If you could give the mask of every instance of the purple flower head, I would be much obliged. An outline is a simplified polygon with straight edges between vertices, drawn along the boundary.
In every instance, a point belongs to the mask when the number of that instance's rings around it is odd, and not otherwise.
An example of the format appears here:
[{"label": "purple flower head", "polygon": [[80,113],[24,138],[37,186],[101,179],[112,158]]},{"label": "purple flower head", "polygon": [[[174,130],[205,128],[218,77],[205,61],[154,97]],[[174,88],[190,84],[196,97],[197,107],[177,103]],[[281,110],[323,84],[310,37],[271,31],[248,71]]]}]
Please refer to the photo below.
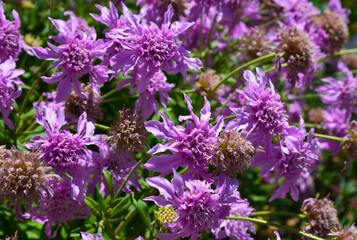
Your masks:
[{"label": "purple flower head", "polygon": [[76,30],[78,34],[82,34],[83,33],[87,35],[87,36],[91,36],[95,31],[94,27],[89,27],[85,19],[82,18],[77,16],[71,11],[66,11],[65,10],[64,15],[68,15],[70,17],[70,21],[66,21],[70,28],[73,23],[71,22],[75,22],[74,24],[77,26],[75,32]]},{"label": "purple flower head", "polygon": [[20,32],[19,27],[20,29],[20,20],[19,15],[14,9],[12,13],[14,20],[14,22],[7,20],[5,16],[3,6],[0,0],[0,63],[4,62],[10,58],[17,60],[20,53],[23,48],[27,50],[28,46],[23,42],[23,37]]},{"label": "purple flower head", "polygon": [[283,8],[283,12],[282,15],[286,17],[286,22],[297,22],[302,20],[305,21],[311,18],[312,16],[317,15],[321,12],[313,6],[313,3],[308,0],[274,0],[274,2]]},{"label": "purple flower head", "polygon": [[[89,217],[91,213],[87,206],[84,204],[85,193],[84,189],[72,184],[70,180],[64,177],[60,182],[52,180],[47,182],[48,186],[52,188],[53,194],[43,197],[39,205],[33,208],[27,215],[29,217],[34,217],[31,219],[45,225],[46,222],[45,232],[48,237],[51,238],[55,237],[59,228],[61,224],[64,224],[75,219],[85,219]],[[52,224],[54,223],[58,224],[56,229],[52,234]]]},{"label": "purple flower head", "polygon": [[[261,176],[269,171],[275,171],[275,182],[277,185],[281,178],[285,178],[281,185],[276,192],[270,199],[270,201],[276,198],[284,198],[289,191],[294,201],[299,200],[299,191],[295,184],[302,178],[306,178],[306,175],[310,173],[315,167],[318,161],[318,156],[316,152],[319,148],[319,143],[317,139],[313,139],[314,133],[313,129],[310,130],[306,143],[304,140],[306,136],[305,125],[303,120],[301,117],[299,129],[295,128],[295,133],[291,131],[290,134],[294,135],[295,139],[300,140],[294,144],[297,151],[289,151],[288,153],[283,151],[282,147],[288,147],[285,141],[280,142],[273,151],[272,155],[274,160],[261,169]],[[262,157],[257,154],[257,158]]]},{"label": "purple flower head", "polygon": [[[147,88],[140,96],[137,100],[135,107],[137,111],[145,119],[149,118],[153,112],[158,113],[158,103],[155,98],[155,95],[158,93],[160,97],[160,102],[162,106],[166,109],[166,104],[172,100],[167,93],[176,85],[174,84],[166,83],[167,79],[164,73],[160,70],[155,73],[150,79]],[[130,75],[133,77],[125,79],[118,84],[117,89],[119,89],[126,85],[127,83],[131,83],[131,87],[134,87],[130,94],[134,94],[137,90],[139,86],[140,82],[141,76],[137,71],[133,71]]]},{"label": "purple flower head", "polygon": [[[235,240],[253,240],[248,232],[255,233],[255,230],[252,223],[247,221],[233,220],[221,220],[219,228],[212,230],[213,234],[216,236],[216,239],[222,239],[228,237]],[[241,202],[236,202],[231,204],[231,208],[229,216],[240,217],[249,217],[255,209],[250,206],[248,201],[246,199]],[[240,198],[239,193],[238,196]]]},{"label": "purple flower head", "polygon": [[62,101],[70,94],[72,87],[81,98],[87,98],[89,97],[81,92],[81,84],[78,78],[85,74],[89,74],[89,78],[94,91],[100,96],[99,86],[108,80],[108,74],[112,72],[104,65],[94,65],[92,61],[105,55],[106,49],[109,45],[101,40],[96,41],[96,34],[93,30],[91,35],[88,35],[79,29],[78,22],[72,19],[67,22],[57,19],[53,19],[49,18],[53,24],[59,30],[59,35],[49,37],[61,45],[56,46],[48,42],[49,48],[33,47],[33,52],[38,58],[48,60],[57,60],[52,66],[59,69],[63,69],[63,72],[54,73],[51,77],[41,77],[45,82],[50,83],[60,82],[57,89],[57,94],[56,101]]},{"label": "purple flower head", "polygon": [[178,22],[171,23],[171,19],[173,15],[173,7],[169,5],[168,10],[165,14],[165,19],[160,29],[156,24],[152,23],[149,25],[139,24],[137,19],[128,9],[123,3],[122,6],[123,12],[125,17],[130,24],[132,30],[123,36],[123,31],[118,30],[107,33],[111,38],[116,39],[122,45],[123,50],[112,57],[110,63],[113,69],[120,69],[125,76],[128,71],[137,66],[136,69],[142,78],[138,88],[140,94],[146,89],[150,79],[159,69],[175,74],[179,72],[186,78],[186,69],[192,69],[197,70],[203,67],[200,60],[196,58],[187,58],[190,53],[186,50],[176,41],[175,37],[185,31],[192,26],[192,23],[182,22]]},{"label": "purple flower head", "polygon": [[80,232],[81,234],[82,240],[104,240],[103,236],[101,234],[97,234],[95,238],[92,234],[85,232]]},{"label": "purple flower head", "polygon": [[[257,78],[250,70],[244,71],[243,77],[247,82],[247,86],[242,90],[237,90],[239,94],[243,94],[248,102],[247,105],[240,108],[231,108],[232,112],[237,115],[237,118],[229,122],[226,128],[228,130],[239,130],[244,129],[247,133],[247,139],[252,142],[255,147],[263,146],[268,156],[272,149],[272,141],[275,133],[279,137],[281,133],[285,136],[287,144],[292,147],[294,139],[288,137],[291,129],[288,124],[287,119],[288,119],[284,108],[284,104],[281,102],[279,94],[275,92],[274,86],[261,69],[257,67]],[[270,88],[265,88],[269,81]]]},{"label": "purple flower head", "polygon": [[74,181],[80,180],[88,176],[88,172],[83,170],[90,165],[88,161],[92,151],[85,147],[88,145],[100,144],[98,142],[97,136],[93,136],[95,130],[93,123],[87,121],[85,111],[79,118],[77,128],[78,133],[74,134],[66,130],[60,130],[65,123],[64,108],[61,108],[58,115],[51,109],[45,108],[43,113],[39,108],[35,107],[36,113],[36,122],[45,127],[45,131],[46,137],[39,136],[31,139],[32,143],[28,144],[28,147],[34,149],[38,148],[46,165],[53,167],[54,171],[59,174],[71,173]]},{"label": "purple flower head", "polygon": [[[231,208],[231,204],[242,202],[236,190],[238,186],[238,179],[229,179],[221,176],[218,183],[198,180],[190,180],[184,181],[182,177],[174,170],[174,176],[171,183],[163,177],[153,177],[146,180],[152,187],[157,188],[164,197],[156,196],[147,197],[143,200],[154,201],[158,206],[165,207],[172,207],[178,215],[172,222],[164,225],[172,232],[167,234],[157,234],[156,237],[164,239],[176,239],[179,237],[190,237],[190,239],[197,239],[200,235],[200,231],[209,231],[219,227],[219,221],[229,215]],[[212,188],[211,184],[217,185],[215,189]]]},{"label": "purple flower head", "polygon": [[352,73],[344,64],[340,62],[338,66],[344,72],[346,77],[344,81],[340,81],[330,77],[321,79],[323,82],[327,83],[326,85],[316,88],[316,91],[323,94],[321,97],[322,101],[327,104],[331,104],[332,107],[334,107],[346,109],[347,113],[346,114],[346,119],[350,119],[352,113],[357,113],[357,106],[356,108],[357,100],[357,78],[354,78]]},{"label": "purple flower head", "polygon": [[351,12],[351,10],[350,9],[346,9],[342,8],[341,1],[339,0],[330,0],[328,6],[330,10],[337,13],[341,16],[342,16],[345,22],[348,23],[349,23],[348,16]]},{"label": "purple flower head", "polygon": [[15,101],[15,99],[21,95],[21,88],[19,87],[16,89],[15,83],[17,85],[23,84],[21,80],[17,77],[25,72],[23,71],[25,70],[15,69],[16,65],[13,59],[10,57],[9,59],[4,61],[5,62],[0,63],[0,108],[5,124],[14,130],[14,126],[12,122],[9,118],[9,114],[13,109],[12,105]]},{"label": "purple flower head", "polygon": [[155,145],[152,149],[148,151],[148,154],[154,154],[170,150],[174,155],[165,154],[158,156],[154,156],[144,165],[147,169],[165,174],[171,173],[172,168],[177,169],[178,165],[184,167],[188,166],[187,174],[189,175],[204,176],[208,170],[208,166],[213,157],[213,151],[217,142],[217,137],[220,131],[223,126],[223,122],[222,118],[219,119],[217,125],[213,126],[209,123],[211,113],[209,101],[205,97],[205,104],[201,111],[201,120],[193,113],[192,102],[190,98],[185,93],[185,97],[191,116],[180,116],[179,121],[187,120],[189,119],[194,121],[187,121],[186,128],[179,126],[175,126],[174,122],[170,121],[166,115],[160,112],[163,122],[155,121],[149,121],[145,123],[145,126],[148,131],[154,134],[157,138],[165,141],[164,143]]}]

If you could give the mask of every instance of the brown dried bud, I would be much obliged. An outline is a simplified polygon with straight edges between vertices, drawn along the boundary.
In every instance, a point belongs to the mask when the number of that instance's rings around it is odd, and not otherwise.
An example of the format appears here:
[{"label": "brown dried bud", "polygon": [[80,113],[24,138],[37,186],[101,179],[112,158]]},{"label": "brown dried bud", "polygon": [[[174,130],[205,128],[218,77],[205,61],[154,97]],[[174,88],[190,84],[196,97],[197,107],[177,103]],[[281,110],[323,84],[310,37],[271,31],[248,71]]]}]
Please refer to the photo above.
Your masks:
[{"label": "brown dried bud", "polygon": [[323,108],[319,107],[317,108],[313,108],[309,110],[308,115],[310,122],[316,124],[322,124],[320,123],[324,122],[324,112]]},{"label": "brown dried bud", "polygon": [[89,85],[82,84],[81,87],[81,91],[88,96],[88,99],[84,99],[78,96],[78,94],[74,91],[71,92],[68,96],[65,101],[65,111],[72,117],[77,119],[84,111],[86,112],[89,119],[94,119],[99,118],[100,120],[103,116],[102,115],[101,109],[99,107],[102,101],[102,98],[98,94],[94,92],[92,87]]},{"label": "brown dried bud", "polygon": [[174,18],[178,20],[181,16],[186,17],[185,11],[189,6],[189,4],[185,1],[187,0],[163,0],[167,2],[168,2],[168,6],[171,3],[174,11]]},{"label": "brown dried bud", "polygon": [[287,63],[290,70],[290,79],[296,80],[298,76],[298,73],[307,73],[311,66],[314,61],[314,57],[315,51],[314,46],[310,39],[308,35],[301,30],[295,27],[291,26],[292,27],[287,27],[283,29],[280,33],[281,43],[280,43],[283,52],[282,56],[285,63]]},{"label": "brown dried bud", "polygon": [[357,240],[357,229],[353,224],[352,226],[343,228],[343,229],[336,232],[334,232],[327,235],[329,236],[333,236],[332,240]]},{"label": "brown dried bud", "polygon": [[268,13],[275,17],[277,17],[281,14],[280,13],[285,9],[279,5],[272,0],[261,0],[262,8],[267,10]]},{"label": "brown dried bud", "polygon": [[326,42],[325,46],[326,46],[325,50],[329,53],[333,53],[340,50],[344,47],[347,42],[349,37],[349,33],[347,25],[344,20],[342,16],[335,12],[332,12],[328,10],[327,10],[323,13],[324,14],[317,17],[313,18],[313,20],[316,24],[320,25],[322,29],[326,32],[327,36]]},{"label": "brown dried bud", "polygon": [[244,133],[228,130],[221,133],[218,139],[217,146],[214,152],[214,163],[219,170],[225,174],[230,177],[236,177],[236,173],[242,173],[249,168],[251,161],[253,155],[255,150],[251,142],[245,139]]},{"label": "brown dried bud", "polygon": [[327,197],[322,199],[318,199],[318,195],[316,198],[311,198],[304,200],[302,207],[302,211],[306,214],[309,222],[304,231],[312,234],[316,236],[324,238],[334,229],[339,226],[338,218],[337,216],[337,212],[332,201],[328,200]]},{"label": "brown dried bud", "polygon": [[242,40],[243,40],[241,48],[243,49],[243,57],[247,60],[252,60],[268,54],[272,52],[272,48],[269,41],[265,36],[266,35],[265,30],[256,27],[251,30],[253,31],[244,36]]},{"label": "brown dried bud", "polygon": [[0,152],[0,200],[7,197],[10,199],[9,204],[13,203],[15,206],[16,213],[21,213],[21,204],[26,204],[27,208],[31,207],[32,203],[36,202],[45,194],[49,195],[53,194],[51,188],[46,185],[45,182],[53,178],[59,178],[57,175],[48,173],[48,169],[42,166],[42,160],[38,158],[40,153],[33,153],[26,151],[19,151],[14,148],[10,150],[5,150],[1,147]]},{"label": "brown dried bud", "polygon": [[[215,74],[215,71],[211,69],[208,69],[205,73],[201,73],[198,78],[197,82],[195,84],[195,88],[197,92],[200,96],[207,96],[215,87],[220,81],[221,80],[219,76],[220,75]],[[220,86],[212,95],[211,98],[213,99],[217,99],[220,94],[222,93],[223,87],[224,86]]]},{"label": "brown dried bud", "polygon": [[148,132],[146,130],[144,126],[144,122],[140,119],[136,112],[130,109],[125,109],[119,111],[119,117],[118,121],[109,131],[109,136],[105,138],[106,141],[112,144],[111,150],[115,150],[116,154],[125,153],[133,154],[135,152],[142,152],[147,145],[146,140],[148,136]]},{"label": "brown dried bud", "polygon": [[341,57],[341,58],[344,64],[350,69],[357,69],[357,54],[347,54],[342,56]]}]

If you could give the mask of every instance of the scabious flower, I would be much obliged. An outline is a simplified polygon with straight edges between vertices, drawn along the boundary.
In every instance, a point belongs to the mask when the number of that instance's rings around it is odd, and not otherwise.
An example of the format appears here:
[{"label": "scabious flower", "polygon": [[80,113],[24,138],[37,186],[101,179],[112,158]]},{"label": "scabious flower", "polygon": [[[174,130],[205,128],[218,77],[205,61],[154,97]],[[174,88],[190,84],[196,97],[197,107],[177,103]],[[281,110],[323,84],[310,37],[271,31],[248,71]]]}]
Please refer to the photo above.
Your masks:
[{"label": "scabious flower", "polygon": [[248,61],[261,57],[268,54],[272,52],[272,46],[268,38],[266,38],[266,33],[264,29],[261,29],[257,27],[253,28],[252,28],[251,32],[245,35],[242,39],[242,43],[241,47],[243,52],[242,57]]},{"label": "scabious flower", "polygon": [[119,111],[119,117],[117,122],[109,131],[108,136],[104,138],[105,141],[111,144],[111,148],[117,156],[119,154],[128,158],[129,159],[134,159],[134,152],[142,152],[147,145],[146,141],[148,134],[145,129],[143,120],[139,116],[136,111],[129,109],[124,109]]},{"label": "scabious flower", "polygon": [[[191,239],[197,239],[202,231],[209,231],[218,227],[221,219],[224,219],[230,212],[231,208],[231,204],[242,202],[237,191],[238,183],[237,179],[231,179],[220,177],[218,183],[198,180],[190,180],[184,181],[182,177],[174,170],[174,176],[171,183],[164,178],[160,177],[147,178],[149,185],[157,189],[165,197],[155,196],[148,197],[143,200],[154,202],[161,207],[172,207],[175,211],[177,215],[172,224],[168,222],[164,225],[172,232],[164,234],[157,234],[156,237],[164,239],[176,239],[179,237],[188,237]],[[211,184],[217,185],[215,189],[212,188]]]},{"label": "scabious flower", "polygon": [[329,233],[337,227],[339,227],[338,217],[337,216],[337,212],[332,201],[328,200],[328,196],[322,199],[315,198],[311,198],[304,200],[302,207],[302,211],[306,214],[309,222],[308,223],[304,230],[305,232],[310,233],[317,237],[326,238]]},{"label": "scabious flower", "polygon": [[205,98],[205,104],[201,111],[201,120],[193,113],[192,102],[190,98],[185,93],[185,97],[191,116],[180,116],[179,121],[191,119],[194,121],[187,121],[186,128],[179,126],[175,126],[174,122],[170,121],[166,115],[162,113],[160,113],[164,123],[157,121],[151,121],[145,122],[145,126],[148,131],[154,134],[157,138],[165,141],[154,146],[148,153],[152,155],[169,150],[175,155],[164,154],[159,156],[154,156],[144,165],[147,169],[164,174],[167,174],[171,172],[173,168],[176,169],[180,166],[184,167],[189,166],[186,173],[189,175],[196,174],[196,177],[200,176],[204,176],[209,169],[209,164],[214,154],[212,154],[217,142],[217,137],[220,131],[223,126],[223,122],[222,118],[218,119],[217,125],[213,126],[209,123],[211,113],[209,101]]},{"label": "scabious flower", "polygon": [[19,27],[20,29],[20,21],[19,14],[15,10],[11,11],[14,19],[14,22],[7,20],[5,16],[3,6],[0,0],[0,63],[4,62],[10,58],[17,60],[19,55],[23,49],[29,49],[23,41],[23,37],[20,32]]},{"label": "scabious flower", "polygon": [[175,37],[188,29],[193,23],[181,22],[177,22],[171,23],[171,19],[173,15],[173,9],[170,4],[165,15],[165,19],[160,29],[156,24],[152,23],[149,25],[139,24],[137,18],[132,14],[124,4],[122,4],[123,13],[130,25],[132,30],[125,34],[118,29],[110,31],[108,35],[117,40],[122,46],[123,50],[111,58],[110,62],[113,69],[120,69],[125,76],[128,71],[137,66],[136,70],[141,76],[141,81],[138,87],[139,94],[144,92],[148,84],[151,77],[160,69],[175,74],[179,72],[186,78],[186,69],[192,69],[197,70],[203,67],[200,60],[196,58],[188,58],[189,52],[179,45]]},{"label": "scabious flower", "polygon": [[341,108],[346,109],[347,113],[346,114],[346,119],[350,119],[352,113],[357,113],[357,106],[356,108],[357,100],[357,78],[354,78],[352,72],[348,69],[347,69],[343,63],[339,63],[338,67],[344,72],[346,77],[344,81],[340,81],[335,79],[331,77],[320,79],[327,84],[316,88],[316,91],[322,94],[320,97],[323,102],[329,104],[333,107]]},{"label": "scabious flower", "polygon": [[[65,224],[75,219],[84,219],[88,218],[91,214],[89,208],[85,205],[84,201],[85,195],[85,188],[79,188],[76,185],[72,184],[70,180],[64,177],[60,182],[56,181],[48,181],[47,183],[48,187],[50,187],[53,194],[44,196],[38,206],[32,208],[26,215],[28,217],[32,217],[32,220],[44,224],[46,223],[45,231],[46,235],[50,238],[54,238],[61,224]],[[54,223],[58,225],[54,232],[52,232],[52,224]]]},{"label": "scabious flower", "polygon": [[49,37],[61,45],[58,46],[48,43],[49,48],[33,47],[33,52],[38,58],[48,60],[57,60],[52,66],[59,69],[63,69],[63,72],[56,72],[50,77],[41,77],[45,82],[50,83],[60,82],[57,88],[57,94],[56,101],[63,101],[71,93],[72,87],[79,96],[86,99],[89,97],[81,91],[81,84],[78,78],[85,74],[88,74],[91,85],[95,93],[100,94],[99,86],[108,80],[108,74],[111,73],[107,66],[99,64],[100,65],[94,65],[93,60],[103,57],[106,53],[106,48],[110,45],[100,40],[96,40],[96,34],[94,30],[91,35],[88,35],[79,29],[78,22],[72,18],[67,22],[57,19],[53,19],[49,18],[52,23],[59,31],[59,35]]},{"label": "scabious flower", "polygon": [[[154,96],[158,93],[160,98],[160,102],[164,109],[166,109],[166,104],[170,102],[171,98],[169,97],[168,92],[176,85],[171,83],[167,83],[167,79],[164,73],[160,70],[155,73],[150,79],[147,86],[146,90],[142,93],[140,95],[136,102],[135,107],[137,112],[141,115],[143,119],[149,118],[154,111],[157,115],[159,105]],[[131,78],[124,79],[117,85],[117,89],[123,88],[126,84],[131,83],[132,90],[130,94],[134,94],[137,91],[141,81],[141,76],[134,68],[134,72],[130,73]]]},{"label": "scabious flower", "polygon": [[278,5],[283,8],[283,10],[280,14],[285,17],[286,17],[285,21],[288,22],[297,22],[302,20],[305,21],[309,20],[312,16],[318,15],[321,12],[313,6],[313,3],[308,0],[272,0]]},{"label": "scabious flower", "polygon": [[92,234],[85,232],[80,232],[81,234],[82,240],[104,240],[103,236],[100,234],[96,234],[95,238]]},{"label": "scabious flower", "polygon": [[[200,74],[194,86],[196,90],[197,93],[201,96],[208,96],[211,92],[217,85],[220,81],[221,80],[219,75],[215,74],[215,70],[209,69],[205,72]],[[224,87],[223,86],[219,86],[216,90],[211,96],[212,99],[216,99],[220,96],[222,92]]]},{"label": "scabious flower", "polygon": [[[242,90],[237,90],[239,94],[243,95],[249,103],[241,108],[230,108],[237,117],[229,122],[226,128],[228,130],[239,130],[244,129],[247,133],[247,139],[253,143],[254,147],[263,146],[269,157],[269,154],[272,149],[272,142],[275,133],[278,136],[283,135],[287,144],[294,149],[294,137],[290,136],[290,131],[293,131],[293,127],[289,127],[287,120],[287,116],[283,104],[280,99],[280,95],[276,93],[273,85],[260,68],[257,68],[257,78],[250,70],[244,71],[243,77],[247,82],[247,86]],[[270,88],[265,88],[269,81]]]},{"label": "scabious flower", "polygon": [[39,157],[40,153],[36,152],[32,153],[27,151],[20,151],[15,148],[7,150],[0,148],[0,199],[9,198],[8,205],[14,204],[16,215],[20,218],[22,218],[21,213],[22,213],[21,204],[25,204],[28,210],[31,208],[33,203],[39,201],[43,195],[52,195],[52,190],[46,184],[47,181],[51,179],[58,179],[57,175],[49,173],[49,169],[43,166],[43,162]]},{"label": "scabious flower", "polygon": [[287,153],[283,151],[281,146],[286,146],[285,141],[280,143],[279,147],[273,150],[273,155],[274,161],[264,167],[261,174],[265,174],[269,169],[276,172],[275,177],[276,186],[280,179],[284,178],[283,182],[270,199],[270,201],[276,198],[285,198],[286,193],[290,192],[293,200],[298,201],[299,197],[299,191],[296,185],[299,182],[300,189],[305,189],[304,182],[301,180],[306,180],[311,171],[315,168],[319,158],[318,159],[317,151],[319,148],[319,143],[317,139],[313,139],[314,133],[313,129],[311,129],[307,137],[307,141],[305,143],[306,134],[305,125],[303,120],[301,117],[299,129],[295,132],[294,137],[300,140],[294,144],[296,149],[295,152],[291,150]]},{"label": "scabious flower", "polygon": [[[234,220],[221,220],[220,227],[212,231],[216,238],[217,239],[223,239],[227,237],[230,239],[239,240],[253,240],[253,239],[248,232],[255,233],[255,230],[252,223],[248,221]],[[250,206],[246,198],[244,201],[237,203],[232,203],[230,212],[228,216],[239,217],[249,217],[255,209]],[[240,199],[239,192],[238,194]]]},{"label": "scabious flower", "polygon": [[21,89],[19,86],[16,90],[16,85],[23,84],[21,80],[17,77],[25,72],[19,69],[15,69],[16,65],[13,59],[11,58],[1,63],[0,64],[0,108],[5,124],[14,130],[14,126],[12,122],[9,118],[9,114],[13,109],[12,105],[15,101],[15,99],[21,95]]},{"label": "scabious flower", "polygon": [[218,139],[216,147],[214,151],[214,163],[218,170],[230,177],[236,177],[236,173],[242,173],[249,168],[254,150],[252,143],[246,140],[243,132],[239,132],[228,130],[221,133]]},{"label": "scabious flower", "polygon": [[91,151],[85,147],[91,145],[99,145],[99,136],[93,136],[95,127],[93,123],[87,121],[87,116],[85,112],[78,118],[77,133],[73,134],[67,130],[60,130],[65,123],[64,108],[61,108],[58,115],[51,109],[44,108],[44,114],[39,108],[35,107],[36,113],[36,122],[45,127],[45,131],[46,137],[39,136],[35,137],[30,140],[32,143],[28,144],[27,146],[33,149],[38,149],[40,153],[40,157],[43,158],[45,164],[52,167],[55,172],[59,174],[72,173],[73,181],[80,185],[83,179],[88,178],[89,173],[83,169],[88,168]]}]

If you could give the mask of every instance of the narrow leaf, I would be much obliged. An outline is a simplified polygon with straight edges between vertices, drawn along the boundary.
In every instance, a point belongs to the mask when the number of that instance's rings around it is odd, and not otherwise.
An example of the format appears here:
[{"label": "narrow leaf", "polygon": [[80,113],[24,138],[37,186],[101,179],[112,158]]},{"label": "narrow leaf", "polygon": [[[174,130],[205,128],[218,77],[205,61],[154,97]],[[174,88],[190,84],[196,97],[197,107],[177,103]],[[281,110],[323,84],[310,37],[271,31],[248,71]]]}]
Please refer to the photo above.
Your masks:
[{"label": "narrow leaf", "polygon": [[102,218],[102,212],[99,205],[93,198],[86,196],[84,200],[85,203],[90,209],[95,216],[99,218]]},{"label": "narrow leaf", "polygon": [[114,198],[114,185],[112,176],[110,172],[104,169],[103,170],[104,178],[105,178],[108,189],[111,197]]}]

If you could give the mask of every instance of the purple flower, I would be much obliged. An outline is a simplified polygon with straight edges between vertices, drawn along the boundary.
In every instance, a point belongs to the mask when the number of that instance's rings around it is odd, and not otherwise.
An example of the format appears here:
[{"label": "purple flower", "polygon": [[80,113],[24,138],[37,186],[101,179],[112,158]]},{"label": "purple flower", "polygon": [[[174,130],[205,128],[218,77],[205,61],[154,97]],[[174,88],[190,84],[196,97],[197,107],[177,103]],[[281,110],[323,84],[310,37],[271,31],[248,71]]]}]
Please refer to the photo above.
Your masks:
[{"label": "purple flower", "polygon": [[286,17],[286,22],[298,22],[298,21],[310,19],[312,16],[317,15],[321,12],[313,6],[313,3],[308,0],[274,0],[274,2],[283,8],[283,13],[282,15]]},{"label": "purple flower", "polygon": [[[252,223],[248,221],[234,220],[221,220],[219,228],[215,229],[212,231],[216,238],[217,239],[222,239],[228,237],[229,239],[240,240],[253,240],[248,232],[256,233]],[[231,209],[229,215],[237,217],[249,217],[255,209],[250,206],[248,201],[246,199],[241,202],[236,202],[231,204]],[[240,198],[239,193],[238,196]]]},{"label": "purple flower", "polygon": [[189,175],[196,174],[196,177],[205,175],[208,170],[209,164],[213,157],[213,151],[217,141],[217,137],[223,125],[223,121],[220,117],[216,126],[212,126],[209,122],[211,113],[209,101],[205,98],[205,104],[201,111],[201,120],[193,113],[192,102],[190,98],[185,93],[185,97],[191,116],[180,116],[179,121],[191,119],[194,121],[187,121],[186,128],[179,126],[175,126],[174,122],[170,121],[166,115],[162,113],[160,113],[164,123],[157,121],[149,121],[145,123],[145,126],[148,131],[153,133],[157,138],[165,141],[164,143],[155,145],[152,149],[148,151],[148,154],[155,154],[169,150],[175,155],[164,154],[159,156],[154,156],[143,166],[152,171],[160,172],[163,174],[167,174],[171,172],[174,167],[175,170],[179,166],[185,167],[188,166],[187,173]]},{"label": "purple flower", "polygon": [[49,18],[53,24],[59,31],[59,35],[49,37],[61,45],[56,46],[48,42],[49,48],[33,47],[33,52],[38,58],[48,60],[57,60],[52,66],[59,69],[63,69],[63,72],[54,73],[50,78],[42,76],[42,78],[45,82],[50,83],[60,82],[57,88],[57,101],[62,101],[70,94],[72,87],[81,98],[87,98],[89,97],[81,92],[81,84],[78,78],[85,74],[89,74],[89,78],[94,91],[100,96],[99,86],[108,80],[108,74],[112,72],[104,65],[94,65],[93,61],[98,58],[102,57],[106,54],[106,49],[109,45],[101,40],[96,41],[96,35],[95,31],[90,35],[88,35],[79,29],[78,22],[72,18],[67,22],[57,19],[53,19]]},{"label": "purple flower", "polygon": [[101,234],[97,234],[95,238],[92,234],[85,232],[80,232],[81,234],[82,240],[104,240],[103,236]]},{"label": "purple flower", "polygon": [[89,173],[83,169],[88,168],[91,151],[85,147],[88,145],[92,145],[99,144],[98,135],[93,136],[95,128],[93,123],[87,121],[85,112],[78,118],[77,133],[73,134],[67,130],[60,130],[65,123],[64,108],[60,108],[58,116],[52,109],[44,108],[44,116],[39,108],[35,107],[36,113],[36,122],[45,127],[45,131],[46,137],[39,136],[31,139],[32,143],[28,144],[27,146],[33,149],[39,149],[40,152],[45,164],[52,167],[55,172],[59,174],[72,173],[73,181],[79,184],[85,178],[89,178]]},{"label": "purple flower", "polygon": [[20,32],[19,27],[20,29],[20,21],[19,14],[13,9],[12,13],[14,20],[14,22],[7,20],[5,16],[1,0],[0,2],[0,63],[4,62],[10,58],[17,60],[22,48],[28,50],[28,46],[23,42],[23,37]]},{"label": "purple flower", "polygon": [[[272,157],[274,161],[268,163],[262,168],[261,175],[265,174],[269,171],[275,171],[275,182],[277,186],[280,179],[284,178],[283,182],[270,199],[270,201],[276,198],[284,198],[289,191],[294,201],[298,201],[299,197],[299,191],[296,185],[297,181],[301,181],[301,179],[307,179],[307,175],[315,168],[319,159],[316,152],[319,148],[319,143],[317,139],[313,139],[314,131],[312,128],[307,137],[307,142],[303,142],[306,136],[305,124],[301,117],[299,130],[295,126],[294,128],[295,132],[291,131],[290,134],[294,135],[294,138],[299,140],[293,144],[295,144],[294,151],[290,150],[289,152],[283,151],[283,146],[288,148],[285,141],[280,142],[272,152]],[[253,166],[260,165],[262,155],[256,154],[253,158]]]},{"label": "purple flower", "polygon": [[357,78],[354,78],[352,73],[343,63],[339,63],[339,68],[345,73],[346,77],[344,81],[340,81],[330,77],[321,79],[321,81],[327,83],[326,85],[316,88],[316,92],[322,93],[321,98],[324,103],[331,104],[332,107],[336,107],[346,109],[347,113],[346,114],[346,119],[349,119],[353,113],[357,113],[357,106],[356,108],[357,100]]},{"label": "purple flower", "polygon": [[[252,142],[255,147],[263,146],[268,156],[272,149],[272,142],[275,133],[278,137],[282,134],[285,138],[286,144],[293,149],[295,149],[294,144],[295,138],[289,136],[292,130],[287,121],[287,116],[284,108],[284,104],[281,102],[279,94],[275,92],[274,86],[261,69],[257,67],[257,78],[250,70],[244,71],[243,77],[247,82],[247,86],[242,90],[237,90],[239,94],[243,94],[248,102],[247,105],[241,108],[230,108],[238,117],[229,122],[226,128],[228,130],[239,130],[244,129],[247,133],[247,139]],[[270,88],[266,88],[268,81]],[[283,149],[288,152],[286,148]]]},{"label": "purple flower", "polygon": [[173,9],[170,4],[165,15],[164,21],[160,29],[156,24],[152,23],[149,25],[139,24],[137,19],[128,9],[124,4],[122,4],[123,13],[132,28],[125,35],[121,29],[112,30],[107,34],[112,38],[117,40],[122,45],[123,50],[112,57],[110,62],[113,69],[121,69],[124,75],[136,66],[136,69],[142,78],[138,87],[139,94],[144,92],[148,84],[151,77],[160,69],[175,74],[179,72],[186,78],[186,69],[192,69],[197,70],[203,67],[200,60],[196,58],[188,58],[189,52],[179,45],[179,44],[174,38],[192,26],[192,23],[182,22],[177,22],[171,23],[171,19],[173,15]]},{"label": "purple flower", "polygon": [[174,170],[174,176],[171,183],[163,177],[153,177],[146,180],[152,187],[157,188],[164,197],[156,196],[147,197],[143,200],[154,201],[158,206],[167,207],[172,207],[178,215],[172,222],[163,224],[172,232],[164,234],[157,234],[156,237],[164,239],[176,239],[179,237],[190,237],[190,239],[197,239],[200,235],[200,231],[209,231],[219,226],[219,220],[223,219],[228,216],[231,209],[231,204],[242,202],[236,190],[238,186],[238,180],[220,177],[218,184],[213,182],[216,186],[215,190],[211,186],[211,182],[196,180],[190,180],[184,181],[182,177]]},{"label": "purple flower", "polygon": [[[160,102],[166,110],[166,104],[172,100],[167,93],[176,85],[167,83],[167,79],[164,73],[160,70],[155,73],[150,79],[147,88],[140,96],[137,100],[135,106],[136,109],[144,119],[149,118],[151,114],[155,111],[156,115],[158,112],[158,103],[155,98],[156,93],[158,93],[160,97]],[[141,75],[137,71],[133,71],[130,75],[133,77],[125,79],[118,84],[117,89],[119,89],[127,84],[127,83],[131,83],[131,87],[134,87],[130,94],[134,94],[137,90],[140,83]]]},{"label": "purple flower", "polygon": [[[32,220],[44,224],[46,223],[45,232],[48,237],[51,238],[55,237],[59,228],[61,224],[64,224],[75,219],[85,219],[89,217],[91,213],[87,206],[86,206],[84,202],[85,194],[85,189],[79,188],[76,185],[72,184],[70,180],[64,177],[60,182],[51,180],[47,184],[51,188],[54,194],[43,197],[39,205],[31,209],[30,213],[26,213],[27,217],[32,217]],[[52,224],[54,223],[58,224],[56,229],[52,234]]]},{"label": "purple flower", "polygon": [[330,10],[337,13],[341,16],[342,16],[345,22],[347,23],[349,22],[348,17],[348,16],[351,12],[351,10],[350,9],[346,9],[342,8],[341,1],[339,0],[330,0],[328,6]]},{"label": "purple flower", "polygon": [[[13,109],[12,105],[15,101],[14,99],[18,98],[21,94],[21,89],[19,86],[16,90],[15,85],[23,84],[21,80],[17,77],[25,72],[23,71],[25,70],[15,69],[16,65],[13,59],[10,57],[9,59],[4,61],[5,62],[0,63],[0,108],[5,124],[14,130],[14,126],[12,122],[9,118],[9,114]],[[0,5],[1,7],[1,2]]]}]

